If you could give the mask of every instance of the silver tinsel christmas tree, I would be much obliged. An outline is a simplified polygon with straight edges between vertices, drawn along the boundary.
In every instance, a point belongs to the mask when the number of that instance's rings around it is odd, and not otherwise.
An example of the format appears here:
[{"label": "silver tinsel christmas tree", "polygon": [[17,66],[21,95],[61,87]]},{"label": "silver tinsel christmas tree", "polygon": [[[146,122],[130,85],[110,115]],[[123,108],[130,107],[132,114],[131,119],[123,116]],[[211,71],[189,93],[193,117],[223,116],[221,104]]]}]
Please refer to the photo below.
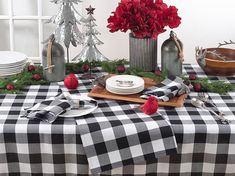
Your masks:
[{"label": "silver tinsel christmas tree", "polygon": [[74,4],[77,4],[82,1],[78,0],[53,0],[50,2],[52,2],[56,4],[60,4],[60,7],[56,15],[52,16],[49,20],[48,23],[52,23],[56,24],[56,27],[54,33],[55,38],[56,42],[60,42],[64,43],[64,44],[67,49],[67,62],[69,62],[69,49],[70,43],[74,46],[76,47],[78,43],[79,44],[83,44],[84,40],[84,36],[81,32],[78,27],[78,25],[81,25],[81,21],[84,21],[84,18],[80,15],[76,9],[75,10]]},{"label": "silver tinsel christmas tree", "polygon": [[89,61],[87,62],[96,61],[102,61],[109,60],[97,49],[96,45],[100,45],[104,43],[98,39],[97,36],[97,35],[101,34],[95,28],[95,26],[97,26],[94,21],[96,20],[93,16],[93,15],[95,8],[92,8],[90,5],[89,8],[86,8],[88,16],[87,18],[82,21],[85,23],[86,31],[84,32],[85,38],[82,51],[72,60],[76,62],[83,61]]}]

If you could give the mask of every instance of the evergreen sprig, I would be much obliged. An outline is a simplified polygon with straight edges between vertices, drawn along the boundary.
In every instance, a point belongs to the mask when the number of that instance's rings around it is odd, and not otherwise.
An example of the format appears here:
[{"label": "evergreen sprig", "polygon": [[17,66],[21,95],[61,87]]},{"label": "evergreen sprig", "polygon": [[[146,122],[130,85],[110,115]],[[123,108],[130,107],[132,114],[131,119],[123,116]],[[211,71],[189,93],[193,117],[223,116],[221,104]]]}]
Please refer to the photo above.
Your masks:
[{"label": "evergreen sprig", "polygon": [[66,72],[67,74],[72,73],[76,74],[79,73],[83,73],[82,66],[85,64],[87,64],[93,67],[102,67],[102,69],[110,73],[115,73],[117,65],[124,65],[128,64],[128,61],[124,59],[116,59],[118,60],[108,61],[93,61],[90,63],[87,61],[81,61],[77,63],[66,63]]},{"label": "evergreen sprig", "polygon": [[[8,93],[9,94],[18,94],[22,93],[22,89],[26,87],[24,86],[35,85],[43,85],[48,84],[48,82],[42,78],[42,79],[38,81],[34,80],[33,77],[34,74],[38,74],[42,77],[43,73],[43,69],[41,66],[37,66],[35,70],[30,72],[28,70],[28,65],[30,64],[27,64],[24,68],[24,70],[20,73],[16,75],[7,77],[5,78],[0,78],[0,94],[4,94]],[[14,90],[7,90],[6,88],[7,84],[13,84],[14,86]]]},{"label": "evergreen sprig", "polygon": [[[234,91],[235,89],[235,85],[233,84],[227,83],[224,81],[223,80],[211,81],[207,78],[198,78],[195,80],[191,80],[189,81],[193,84],[191,85],[197,84],[201,84],[202,88],[202,91],[207,92],[212,92],[217,93],[223,95],[230,91]],[[187,76],[184,76],[183,78],[184,80],[188,80]]]},{"label": "evergreen sprig", "polygon": [[80,62],[78,63],[66,63],[66,74],[73,73],[75,74],[82,73],[82,65],[86,63],[84,62]]},{"label": "evergreen sprig", "polygon": [[220,80],[209,82],[210,81],[206,78],[196,78],[198,79],[191,82],[196,83],[200,83],[202,86],[202,90],[208,92],[212,92],[220,94],[226,94],[227,92],[235,90],[235,85],[233,84],[227,83],[224,81]]},{"label": "evergreen sprig", "polygon": [[[163,80],[167,77],[167,74],[165,72],[160,75],[156,75],[155,73],[151,72],[147,72],[140,68],[133,68],[127,67],[125,71],[126,72],[120,73],[123,74],[133,75],[137,76],[150,78],[157,82],[161,82]],[[102,69],[106,72],[114,74],[121,74],[117,71],[117,67],[121,65],[125,65],[129,63],[125,60],[115,60],[113,61],[107,61],[102,63]]]},{"label": "evergreen sprig", "polygon": [[128,61],[124,59],[119,59],[121,60],[106,61],[103,62],[99,65],[103,68],[101,69],[109,73],[117,74],[119,72],[116,70],[118,66],[123,65],[127,65],[129,62]]}]

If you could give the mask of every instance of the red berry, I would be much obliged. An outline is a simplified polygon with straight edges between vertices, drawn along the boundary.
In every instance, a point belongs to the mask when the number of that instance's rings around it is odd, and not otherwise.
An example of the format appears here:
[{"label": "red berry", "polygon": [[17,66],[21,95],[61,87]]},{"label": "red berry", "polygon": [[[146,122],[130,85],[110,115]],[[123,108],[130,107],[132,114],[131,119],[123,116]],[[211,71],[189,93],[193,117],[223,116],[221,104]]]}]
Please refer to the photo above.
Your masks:
[{"label": "red berry", "polygon": [[78,86],[78,80],[74,74],[69,74],[64,80],[64,84],[66,88],[71,89],[76,89]]},{"label": "red berry", "polygon": [[157,69],[159,70],[155,70],[154,74],[155,72],[155,75],[160,76],[161,74],[161,70]]},{"label": "red berry", "polygon": [[196,85],[195,83],[193,87],[195,92],[200,92],[202,89],[202,87],[200,83],[196,83]]},{"label": "red berry", "polygon": [[90,68],[91,67],[87,64],[83,64],[82,67],[83,72],[88,72]]},{"label": "red berry", "polygon": [[9,84],[6,85],[6,89],[10,91],[10,90],[14,90],[14,85],[9,83]]},{"label": "red berry", "polygon": [[118,73],[124,73],[126,70],[125,66],[123,65],[119,65],[116,69]]},{"label": "red berry", "polygon": [[32,78],[37,81],[41,80],[41,75],[39,74],[34,74]]},{"label": "red berry", "polygon": [[197,78],[196,74],[193,73],[189,75],[189,80],[196,80]]},{"label": "red berry", "polygon": [[33,65],[29,65],[28,68],[29,73],[30,72],[35,71],[36,67]]}]

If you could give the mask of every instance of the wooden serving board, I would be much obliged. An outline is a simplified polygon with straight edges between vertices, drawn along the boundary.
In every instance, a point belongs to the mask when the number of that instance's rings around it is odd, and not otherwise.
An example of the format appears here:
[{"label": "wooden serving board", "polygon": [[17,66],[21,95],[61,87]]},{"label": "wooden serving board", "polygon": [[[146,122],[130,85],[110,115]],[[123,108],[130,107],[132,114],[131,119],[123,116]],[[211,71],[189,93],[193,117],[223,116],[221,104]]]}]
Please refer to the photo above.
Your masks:
[{"label": "wooden serving board", "polygon": [[[127,95],[119,95],[108,92],[103,86],[97,85],[92,89],[88,95],[88,96],[96,98],[101,98],[115,100],[119,100],[131,102],[138,103],[144,103],[146,100],[139,97],[143,94],[139,93],[140,94]],[[184,103],[184,101],[187,96],[187,94],[180,95],[182,96],[172,98],[170,101],[166,102],[160,102],[159,100],[159,106],[179,107],[182,107]],[[156,82],[151,79],[147,78],[143,78],[145,82],[145,88],[147,88],[151,86],[156,85]]]}]

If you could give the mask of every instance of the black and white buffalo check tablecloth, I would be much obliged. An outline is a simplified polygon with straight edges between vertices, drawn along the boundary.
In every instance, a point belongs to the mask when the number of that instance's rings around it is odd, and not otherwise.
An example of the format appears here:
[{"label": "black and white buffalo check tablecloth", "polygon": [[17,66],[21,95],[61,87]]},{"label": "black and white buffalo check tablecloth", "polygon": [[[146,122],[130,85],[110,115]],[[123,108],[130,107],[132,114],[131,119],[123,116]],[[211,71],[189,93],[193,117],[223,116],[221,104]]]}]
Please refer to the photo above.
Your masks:
[{"label": "black and white buffalo check tablecloth", "polygon": [[[159,115],[152,117],[139,112],[133,113],[129,106],[125,106],[129,109],[123,108],[112,112],[112,113],[105,111],[99,111],[86,118],[78,119],[77,122],[83,146],[88,160],[89,168],[92,174],[95,174],[132,164],[135,164],[147,161],[150,162],[156,161],[156,158],[163,157],[167,155],[172,155],[177,153],[177,146],[174,134],[169,123]],[[107,112],[107,114],[103,115]]]},{"label": "black and white buffalo check tablecloth", "polygon": [[[59,118],[51,124],[35,120],[29,120],[25,118],[20,118],[20,115],[24,113],[24,108],[29,107],[50,97],[55,96],[64,89],[59,84],[55,83],[48,86],[31,86],[25,90],[25,95],[0,95],[0,175],[43,175],[47,176],[54,175],[86,175],[90,174],[87,158],[82,142],[80,131],[77,124],[78,119],[70,118],[65,119]],[[227,118],[233,122],[229,125],[223,125],[218,121],[207,111],[195,108],[190,103],[190,98],[197,96],[197,94],[192,92],[186,100],[184,107],[176,108],[161,107],[158,111],[168,119],[175,134],[178,147],[178,154],[161,157],[154,161],[143,162],[117,168],[104,172],[99,175],[158,175],[162,176],[169,175],[180,175],[184,176],[193,175],[197,176],[202,175],[210,176],[219,175],[229,175],[233,176],[235,173],[235,92],[231,92],[226,95],[220,95],[213,93],[209,93],[210,97],[215,104],[225,113]],[[103,100],[99,99],[99,110],[93,113],[103,112],[103,118],[107,117],[107,113],[114,113],[121,111],[128,107],[132,108],[137,105],[119,101]],[[79,80],[80,82],[78,89],[70,92],[85,95],[92,87],[92,82],[89,80]],[[201,69],[197,65],[184,64],[184,72],[189,73],[196,73],[200,77],[207,77]],[[210,77],[211,81],[220,79],[235,84],[235,77]],[[128,110],[128,116],[134,116],[137,112]],[[89,118],[91,114],[84,117]]]}]

